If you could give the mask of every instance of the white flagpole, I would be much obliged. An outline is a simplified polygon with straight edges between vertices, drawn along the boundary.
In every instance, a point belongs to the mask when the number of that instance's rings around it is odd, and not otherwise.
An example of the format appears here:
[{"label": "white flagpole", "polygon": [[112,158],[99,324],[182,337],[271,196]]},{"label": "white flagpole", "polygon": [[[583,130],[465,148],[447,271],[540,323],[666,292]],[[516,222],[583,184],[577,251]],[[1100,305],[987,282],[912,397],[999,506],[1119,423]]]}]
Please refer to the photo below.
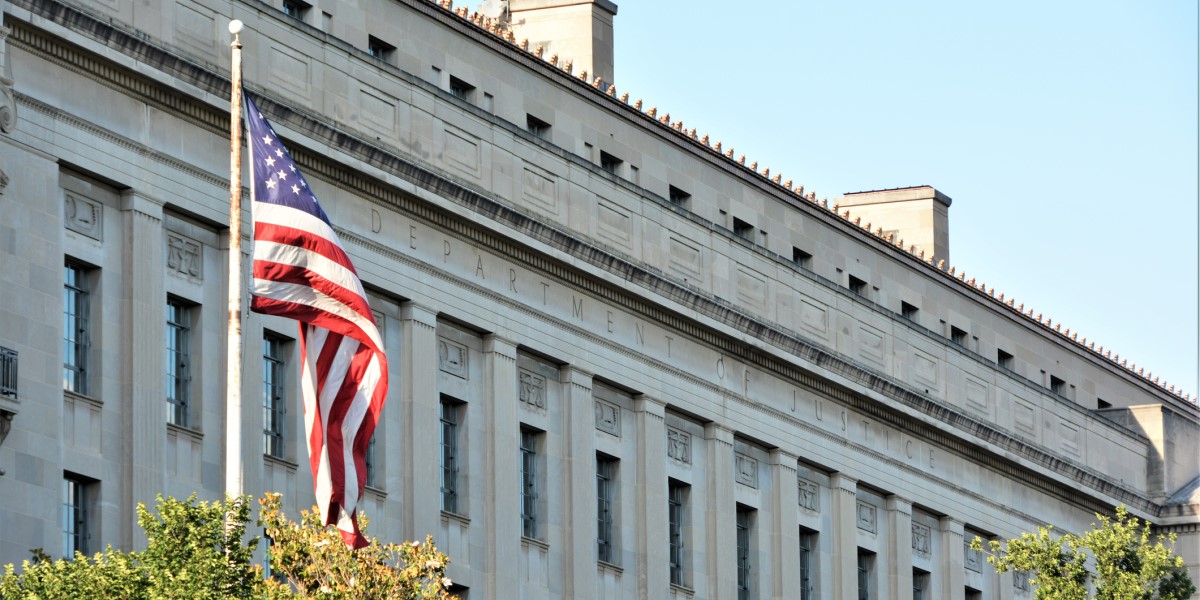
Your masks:
[{"label": "white flagpole", "polygon": [[243,104],[241,52],[242,46],[238,35],[244,26],[240,20],[232,20],[228,26],[233,38],[231,45],[231,69],[232,73],[230,163],[230,229],[228,287],[227,392],[225,424],[226,447],[225,494],[235,498],[243,494],[242,435],[241,431],[242,333],[241,319],[243,292],[243,278],[241,244],[242,185],[241,180],[242,156],[242,108]]}]

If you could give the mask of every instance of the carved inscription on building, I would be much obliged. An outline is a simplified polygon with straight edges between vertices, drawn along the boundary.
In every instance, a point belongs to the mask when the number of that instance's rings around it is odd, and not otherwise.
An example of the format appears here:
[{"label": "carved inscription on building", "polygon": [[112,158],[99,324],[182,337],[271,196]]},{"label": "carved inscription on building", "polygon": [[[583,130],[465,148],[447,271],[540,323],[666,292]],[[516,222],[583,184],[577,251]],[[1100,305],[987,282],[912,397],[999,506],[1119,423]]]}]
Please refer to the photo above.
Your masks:
[{"label": "carved inscription on building", "polygon": [[798,489],[799,493],[798,498],[800,507],[809,511],[815,512],[819,512],[819,484],[798,476]]},{"label": "carved inscription on building", "polygon": [[752,488],[758,488],[758,460],[741,453],[735,453],[735,475],[737,482]]},{"label": "carved inscription on building", "polygon": [[912,549],[915,554],[925,557],[931,556],[931,527],[918,523],[912,523],[911,528]]},{"label": "carved inscription on building", "polygon": [[174,272],[193,279],[203,280],[203,270],[202,243],[172,232],[167,232],[167,239],[168,246],[166,260],[167,268]]},{"label": "carved inscription on building", "polygon": [[681,463],[687,464],[691,464],[691,434],[671,427],[667,427],[667,449],[668,457]]},{"label": "carved inscription on building", "polygon": [[87,236],[102,241],[102,208],[99,203],[68,192],[64,194],[64,224],[67,229]]},{"label": "carved inscription on building", "polygon": [[1023,594],[1028,594],[1030,590],[1030,581],[1031,575],[1029,571],[1013,571],[1013,585],[1017,592]]},{"label": "carved inscription on building", "polygon": [[595,425],[598,430],[617,436],[621,436],[620,427],[620,408],[612,403],[597,399],[595,402]]},{"label": "carved inscription on building", "polygon": [[466,346],[457,343],[444,338],[439,338],[438,344],[439,352],[439,367],[441,371],[466,379],[469,379],[468,366],[468,351]]},{"label": "carved inscription on building", "polygon": [[539,375],[523,369],[519,369],[519,396],[520,402],[533,408],[542,409],[546,409],[546,379]]},{"label": "carved inscription on building", "polygon": [[964,542],[964,564],[966,569],[975,572],[981,572],[982,568],[982,559],[981,552],[971,549],[970,542]]},{"label": "carved inscription on building", "polygon": [[857,516],[856,520],[858,529],[873,533],[877,532],[876,515],[876,506],[862,501],[857,501]]}]

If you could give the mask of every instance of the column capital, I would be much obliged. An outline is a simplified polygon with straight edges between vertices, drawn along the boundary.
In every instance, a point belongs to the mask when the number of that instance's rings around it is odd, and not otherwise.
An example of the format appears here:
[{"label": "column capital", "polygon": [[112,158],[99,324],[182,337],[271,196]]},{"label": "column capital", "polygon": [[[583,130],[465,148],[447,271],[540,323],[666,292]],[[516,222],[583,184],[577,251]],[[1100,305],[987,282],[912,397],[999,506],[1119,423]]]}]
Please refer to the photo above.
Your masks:
[{"label": "column capital", "polygon": [[431,327],[436,327],[437,323],[437,312],[430,308],[412,301],[408,301],[401,304],[400,308],[401,320],[406,321],[410,320]]},{"label": "column capital", "polygon": [[885,508],[890,511],[898,511],[907,515],[911,516],[912,512],[912,502],[909,500],[898,495],[893,494],[886,497],[885,502]]},{"label": "column capital", "polygon": [[711,422],[704,425],[704,437],[708,440],[713,440],[725,443],[732,446],[734,439],[734,434],[733,430],[716,422]]},{"label": "column capital", "polygon": [[121,192],[121,210],[138,212],[159,220],[163,219],[163,202],[146,194],[142,191],[130,188]]},{"label": "column capital", "polygon": [[944,516],[939,518],[939,529],[943,532],[959,536],[964,536],[965,532],[965,522],[949,516]]},{"label": "column capital", "polygon": [[665,417],[665,413],[666,403],[659,399],[645,394],[641,394],[633,398],[634,411],[640,413],[645,412],[661,418]]},{"label": "column capital", "polygon": [[590,390],[592,388],[594,373],[572,364],[561,365],[559,369],[561,383],[569,384]]},{"label": "column capital", "polygon": [[830,477],[830,486],[831,490],[838,489],[851,494],[856,494],[858,480],[844,473],[833,473]]},{"label": "column capital", "polygon": [[517,347],[516,343],[508,339],[493,333],[494,334],[487,334],[483,336],[483,351],[486,353],[494,353],[515,360],[517,356]]},{"label": "column capital", "polygon": [[769,464],[773,466],[781,466],[788,467],[794,471],[798,468],[798,455],[779,448],[776,448],[769,451]]}]

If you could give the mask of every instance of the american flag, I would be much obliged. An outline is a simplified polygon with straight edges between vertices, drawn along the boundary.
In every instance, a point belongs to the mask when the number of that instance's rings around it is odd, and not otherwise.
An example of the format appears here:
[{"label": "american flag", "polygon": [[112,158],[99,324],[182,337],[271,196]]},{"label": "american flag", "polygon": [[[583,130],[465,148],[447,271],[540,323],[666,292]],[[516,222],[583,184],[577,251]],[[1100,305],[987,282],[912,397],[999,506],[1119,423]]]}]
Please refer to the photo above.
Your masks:
[{"label": "american flag", "polygon": [[252,214],[254,225],[252,311],[299,320],[301,360],[300,376],[310,465],[318,504],[324,524],[336,524],[347,544],[357,549],[368,544],[358,527],[356,508],[365,486],[367,449],[386,397],[388,385],[387,364],[379,332],[358,276],[319,202],[268,122],[246,94],[253,199]]}]

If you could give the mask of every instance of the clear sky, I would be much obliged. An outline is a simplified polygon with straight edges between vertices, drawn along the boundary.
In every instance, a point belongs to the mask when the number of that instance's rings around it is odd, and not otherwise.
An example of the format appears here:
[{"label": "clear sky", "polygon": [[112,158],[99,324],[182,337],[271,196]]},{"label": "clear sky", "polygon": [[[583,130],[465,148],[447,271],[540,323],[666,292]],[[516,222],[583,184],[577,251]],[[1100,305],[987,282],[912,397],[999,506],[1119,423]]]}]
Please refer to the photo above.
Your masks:
[{"label": "clear sky", "polygon": [[986,3],[954,1],[719,2],[714,0],[624,0],[615,19],[615,81],[619,93],[627,92],[742,154],[830,199],[846,192],[930,184],[950,197],[951,263],[981,281],[1193,394],[1198,393],[1197,259],[1198,215],[1197,1],[1193,0],[1129,1],[1088,0]]}]

